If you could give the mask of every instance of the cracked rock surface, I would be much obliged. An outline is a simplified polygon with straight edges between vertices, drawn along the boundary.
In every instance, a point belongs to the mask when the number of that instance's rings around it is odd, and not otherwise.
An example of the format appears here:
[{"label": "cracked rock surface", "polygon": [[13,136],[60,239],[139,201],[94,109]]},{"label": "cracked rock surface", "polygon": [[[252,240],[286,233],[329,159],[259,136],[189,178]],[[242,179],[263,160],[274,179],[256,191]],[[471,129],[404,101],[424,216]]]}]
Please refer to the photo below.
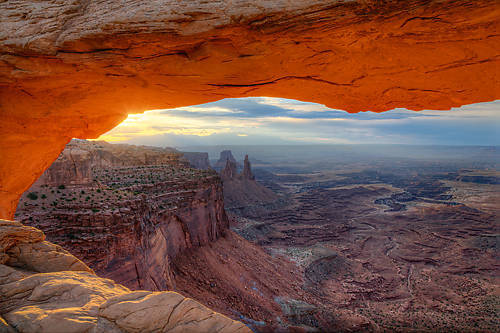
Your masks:
[{"label": "cracked rock surface", "polygon": [[195,301],[174,292],[166,292],[132,291],[110,280],[98,277],[86,265],[58,246],[43,240],[45,236],[40,230],[12,221],[0,220],[0,319],[0,332],[114,332],[251,332],[247,327],[207,308]]}]

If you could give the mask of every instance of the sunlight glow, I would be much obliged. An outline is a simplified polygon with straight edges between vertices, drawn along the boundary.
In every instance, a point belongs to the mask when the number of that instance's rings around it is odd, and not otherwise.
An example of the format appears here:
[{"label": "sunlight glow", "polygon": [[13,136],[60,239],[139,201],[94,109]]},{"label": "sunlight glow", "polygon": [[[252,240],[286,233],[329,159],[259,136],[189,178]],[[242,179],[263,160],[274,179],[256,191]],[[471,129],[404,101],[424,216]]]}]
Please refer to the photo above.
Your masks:
[{"label": "sunlight glow", "polygon": [[163,146],[167,145],[210,144],[262,144],[333,143],[390,143],[413,144],[465,144],[500,145],[500,101],[470,105],[448,111],[435,111],[429,110],[417,112],[401,109],[396,109],[382,113],[364,112],[352,114],[339,110],[330,109],[323,105],[280,98],[260,97],[225,99],[211,103],[174,109],[162,109],[148,111],[142,114],[130,114],[127,119],[114,129],[102,135],[97,139],[112,142],[122,142]]}]

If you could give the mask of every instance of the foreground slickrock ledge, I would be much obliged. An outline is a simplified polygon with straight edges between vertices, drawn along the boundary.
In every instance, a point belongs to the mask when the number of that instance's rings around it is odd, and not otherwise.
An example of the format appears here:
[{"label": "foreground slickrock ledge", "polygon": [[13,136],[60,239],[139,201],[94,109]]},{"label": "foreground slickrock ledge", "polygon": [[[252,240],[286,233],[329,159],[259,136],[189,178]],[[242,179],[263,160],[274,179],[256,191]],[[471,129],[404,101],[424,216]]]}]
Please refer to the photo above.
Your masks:
[{"label": "foreground slickrock ledge", "polygon": [[251,332],[245,325],[214,312],[195,301],[173,292],[132,291],[108,279],[99,278],[86,265],[58,246],[44,240],[44,234],[36,228],[24,226],[20,222],[0,220],[0,332],[133,332]]},{"label": "foreground slickrock ledge", "polygon": [[364,110],[382,111],[398,107],[413,109],[448,109],[455,106],[498,99],[500,95],[499,81],[500,5],[497,0],[428,0],[390,1],[366,0],[344,1],[316,0],[171,1],[140,2],[128,0],[113,4],[106,1],[54,0],[44,2],[26,0],[0,2],[0,150],[0,217],[12,218],[18,198],[51,163],[70,139],[95,137],[115,126],[129,114],[152,109],[192,105],[229,97],[262,96],[284,97],[320,103],[352,112]]}]

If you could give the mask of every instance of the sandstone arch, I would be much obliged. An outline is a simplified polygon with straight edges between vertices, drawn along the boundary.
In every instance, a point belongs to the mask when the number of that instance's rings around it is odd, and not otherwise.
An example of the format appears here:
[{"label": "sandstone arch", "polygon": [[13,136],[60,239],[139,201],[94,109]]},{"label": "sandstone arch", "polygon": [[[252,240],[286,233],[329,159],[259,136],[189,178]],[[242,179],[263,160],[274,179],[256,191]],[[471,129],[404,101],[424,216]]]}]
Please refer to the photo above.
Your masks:
[{"label": "sandstone arch", "polygon": [[413,109],[448,109],[455,106],[498,99],[500,95],[499,71],[500,49],[500,4],[495,0],[329,1],[325,0],[189,1],[160,0],[153,2],[120,1],[112,4],[107,1],[55,0],[43,2],[23,0],[0,2],[0,153],[0,218],[12,218],[18,198],[56,157],[71,137],[93,138],[116,125],[129,114],[157,108],[166,108],[197,104],[228,97],[259,96],[285,97],[321,103],[352,112],[365,110],[382,111],[398,107]]}]

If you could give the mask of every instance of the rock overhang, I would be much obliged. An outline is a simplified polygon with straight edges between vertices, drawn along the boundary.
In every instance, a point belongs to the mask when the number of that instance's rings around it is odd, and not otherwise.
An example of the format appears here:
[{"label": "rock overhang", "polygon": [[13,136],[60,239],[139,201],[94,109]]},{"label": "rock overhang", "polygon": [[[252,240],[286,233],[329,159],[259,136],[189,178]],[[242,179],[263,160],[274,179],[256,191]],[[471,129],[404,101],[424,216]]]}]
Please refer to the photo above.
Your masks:
[{"label": "rock overhang", "polygon": [[129,114],[154,109],[194,105],[231,97],[264,96],[290,98],[318,103],[352,112],[370,110],[379,112],[399,107],[415,110],[430,109],[448,109],[455,106],[498,99],[500,95],[499,71],[500,49],[500,3],[488,0],[472,1],[245,1],[232,2],[172,1],[142,2],[124,1],[117,5],[101,2],[52,0],[43,3],[32,1],[4,2],[0,4],[0,138],[2,162],[0,169],[0,217],[11,218],[19,197],[53,161],[71,138],[93,138],[117,125]]}]

